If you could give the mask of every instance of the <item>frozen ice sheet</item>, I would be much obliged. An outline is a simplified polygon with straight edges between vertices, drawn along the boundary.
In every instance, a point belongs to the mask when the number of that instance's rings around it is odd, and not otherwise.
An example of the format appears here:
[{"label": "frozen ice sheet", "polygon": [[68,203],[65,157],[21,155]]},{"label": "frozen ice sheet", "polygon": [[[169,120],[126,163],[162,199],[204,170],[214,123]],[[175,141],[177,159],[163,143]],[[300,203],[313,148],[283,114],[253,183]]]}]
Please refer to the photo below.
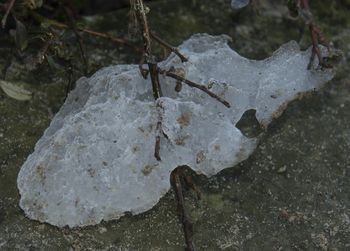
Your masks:
[{"label": "frozen ice sheet", "polygon": [[[178,49],[190,59],[184,64],[173,54],[166,60],[160,63],[160,68],[169,69],[173,66],[177,72],[181,72],[189,79],[207,86],[212,91],[230,102],[231,108],[226,107],[200,90],[184,85],[179,93],[174,90],[176,84],[174,80],[160,75],[164,96],[155,102],[152,95],[150,80],[143,80],[136,65],[120,65],[103,68],[89,78],[81,78],[35,147],[34,151],[24,163],[18,176],[18,187],[21,195],[20,206],[30,218],[61,227],[67,225],[71,227],[97,224],[102,220],[116,219],[128,212],[136,214],[146,211],[153,207],[170,188],[169,176],[173,169],[180,165],[187,165],[197,172],[210,176],[224,169],[235,165],[249,156],[256,147],[257,139],[245,137],[235,126],[245,111],[256,108],[256,117],[261,124],[266,125],[281,112],[287,103],[303,93],[316,90],[333,77],[332,71],[307,70],[310,51],[301,52],[296,42],[290,42],[284,45],[269,58],[261,61],[250,60],[240,56],[227,45],[228,37],[196,34],[182,44]],[[157,118],[162,116],[164,132],[169,138],[161,137],[161,161],[157,161],[154,156]]]}]

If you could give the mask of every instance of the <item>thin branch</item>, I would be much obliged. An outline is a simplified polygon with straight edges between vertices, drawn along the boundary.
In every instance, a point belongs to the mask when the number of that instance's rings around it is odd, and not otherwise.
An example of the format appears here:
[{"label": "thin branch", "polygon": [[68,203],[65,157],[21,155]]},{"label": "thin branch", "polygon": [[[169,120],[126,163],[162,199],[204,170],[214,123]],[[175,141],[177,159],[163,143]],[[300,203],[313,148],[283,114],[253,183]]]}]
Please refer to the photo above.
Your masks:
[{"label": "thin branch", "polygon": [[[142,67],[144,59],[148,65],[149,72],[151,79],[152,86],[153,96],[155,100],[159,99],[162,95],[161,86],[159,80],[159,74],[158,69],[157,62],[155,58],[152,54],[151,47],[151,43],[150,32],[146,15],[147,11],[144,5],[143,0],[130,0],[132,10],[136,13],[137,20],[141,28],[141,32],[143,40],[143,45],[144,47],[143,52],[143,56],[139,65],[140,71],[143,77],[146,78],[147,74],[145,70]],[[162,118],[163,117],[159,116],[156,128],[156,133],[157,133],[156,137],[154,154],[155,158],[159,161],[161,160],[160,153],[160,137],[162,130]]]},{"label": "thin branch", "polygon": [[316,55],[317,55],[318,60],[321,67],[330,68],[331,66],[324,61],[319,45],[319,43],[327,47],[328,51],[330,50],[329,44],[328,42],[321,31],[314,22],[312,14],[310,8],[309,4],[309,0],[299,0],[300,7],[302,11],[303,17],[306,23],[309,27],[310,34],[312,43],[312,54],[311,54],[309,63],[307,69],[311,69],[313,63]]},{"label": "thin branch", "polygon": [[107,39],[113,42],[123,44],[133,49],[135,52],[140,53],[142,52],[142,50],[134,45],[133,43],[123,38],[119,38],[114,36],[109,33],[104,33],[82,28],[76,28],[80,31],[88,34],[91,35]]},{"label": "thin branch", "polygon": [[156,128],[156,140],[154,153],[154,157],[159,161],[161,160],[160,153],[160,139],[162,132],[162,116],[160,110],[161,108],[162,110],[161,104],[157,103],[158,119],[158,120]]},{"label": "thin branch", "polygon": [[172,46],[165,41],[163,40],[159,37],[153,32],[150,33],[150,34],[152,38],[160,44],[174,53],[180,58],[182,62],[186,62],[189,60],[183,55],[182,55],[176,47]]},{"label": "thin branch", "polygon": [[141,26],[141,30],[143,39],[144,47],[144,52],[146,60],[147,61],[152,54],[151,53],[151,42],[149,28],[146,14],[146,10],[144,5],[143,0],[135,0],[135,2],[133,6],[135,11],[137,15],[138,21]]},{"label": "thin branch", "polygon": [[151,79],[152,85],[153,95],[155,99],[156,100],[161,97],[163,96],[162,93],[161,87],[160,85],[158,68],[157,63],[148,62],[150,63],[148,63]]},{"label": "thin branch", "polygon": [[186,176],[187,175],[183,173],[182,166],[178,166],[171,174],[170,178],[173,188],[175,191],[175,195],[177,203],[177,212],[181,222],[182,222],[185,240],[186,246],[185,250],[188,251],[194,251],[193,238],[193,225],[190,220],[188,216],[186,211],[185,206],[183,191],[184,176]]},{"label": "thin branch", "polygon": [[[157,63],[154,56],[152,55],[151,46],[150,30],[149,29],[146,13],[147,11],[144,5],[143,0],[132,0],[131,3],[131,7],[136,14],[139,23],[141,27],[141,32],[143,40],[144,48],[143,53],[144,57],[143,57],[148,65],[149,71],[151,78],[153,93],[154,99],[156,100],[162,96],[161,87],[158,74],[157,67]],[[139,65],[142,76],[144,77],[146,76],[145,71],[141,64]]]},{"label": "thin branch", "polygon": [[[131,42],[126,39],[122,38],[116,37],[109,33],[98,32],[93,30],[82,28],[77,27],[76,29],[81,32],[97,37],[100,37],[116,43],[122,44],[127,46],[131,48],[136,52],[138,53],[142,53],[142,49],[141,49],[136,46]],[[59,29],[69,29],[69,26],[63,23],[54,20],[48,19],[44,17],[33,11],[31,11],[30,14],[37,22],[42,23],[46,22],[47,23]]]},{"label": "thin branch", "polygon": [[149,71],[149,70],[143,68],[145,57],[144,53],[142,53],[142,55],[138,65],[139,67],[140,72],[143,78],[146,79],[147,79],[147,78]]},{"label": "thin branch", "polygon": [[11,11],[16,0],[10,0],[5,4],[7,5],[5,15],[3,17],[1,22],[3,30],[5,28],[8,16]]},{"label": "thin branch", "polygon": [[164,74],[167,76],[182,82],[193,88],[196,88],[206,93],[213,98],[214,98],[220,102],[224,105],[229,108],[231,107],[228,101],[227,101],[216,94],[210,91],[206,86],[195,83],[171,71],[166,71],[158,68],[158,70],[160,74]]}]

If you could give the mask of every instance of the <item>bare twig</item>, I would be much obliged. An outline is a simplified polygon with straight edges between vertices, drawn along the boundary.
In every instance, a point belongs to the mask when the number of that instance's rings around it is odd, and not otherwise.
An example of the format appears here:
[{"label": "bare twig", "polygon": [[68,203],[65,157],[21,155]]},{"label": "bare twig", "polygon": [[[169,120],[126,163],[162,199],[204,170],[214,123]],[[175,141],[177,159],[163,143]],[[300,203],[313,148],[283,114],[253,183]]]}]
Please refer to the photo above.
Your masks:
[{"label": "bare twig", "polygon": [[160,74],[164,74],[167,76],[182,82],[193,88],[196,88],[206,93],[213,98],[214,98],[220,102],[224,105],[229,108],[231,107],[228,101],[227,101],[216,94],[210,91],[206,86],[195,83],[171,71],[166,71],[158,68],[158,70]]},{"label": "bare twig", "polygon": [[[143,44],[144,48],[143,51],[144,59],[148,65],[149,71],[151,78],[154,98],[156,100],[162,96],[161,88],[158,75],[157,67],[157,63],[153,55],[152,56],[150,32],[149,28],[146,13],[147,11],[144,5],[143,0],[131,0],[131,6],[136,14],[139,23],[141,27],[141,31],[143,40]],[[140,69],[141,73],[144,77],[146,76],[145,72],[142,68],[141,63]],[[142,64],[144,62],[141,60]]]},{"label": "bare twig", "polygon": [[159,161],[161,161],[160,152],[160,136],[159,132],[161,127],[161,123],[162,122],[158,121],[156,130],[157,130],[156,140],[154,153],[154,157]]},{"label": "bare twig", "polygon": [[179,165],[171,174],[170,180],[175,191],[175,193],[177,204],[177,211],[181,222],[182,222],[185,239],[186,245],[185,251],[194,251],[193,238],[193,225],[190,220],[185,208],[183,189],[184,177],[187,177],[186,176],[183,172],[183,167]]},{"label": "bare twig", "polygon": [[141,74],[144,79],[148,79],[147,78],[149,71],[149,70],[143,68],[144,63],[145,59],[145,56],[143,52],[140,60],[139,63],[139,69]]},{"label": "bare twig", "polygon": [[6,4],[6,11],[3,17],[1,22],[3,30],[5,28],[8,16],[11,11],[16,0],[8,0],[8,2]]},{"label": "bare twig", "polygon": [[133,49],[135,52],[140,53],[142,52],[142,50],[131,42],[126,39],[122,38],[116,37],[109,33],[104,33],[82,28],[76,28],[80,31],[88,34],[91,35],[107,39],[113,42],[120,43],[118,44],[123,44]]},{"label": "bare twig", "polygon": [[162,97],[162,92],[159,80],[159,75],[157,63],[154,61],[149,61],[148,63],[151,79],[152,85],[153,95],[155,99],[156,100],[161,97]]},{"label": "bare twig", "polygon": [[[137,20],[140,26],[143,40],[143,56],[139,65],[140,71],[143,77],[146,78],[148,74],[146,72],[142,67],[144,60],[145,60],[148,66],[148,73],[150,74],[152,86],[153,96],[155,100],[159,99],[162,95],[161,86],[159,80],[159,75],[157,63],[155,58],[152,54],[151,47],[151,43],[150,32],[146,15],[147,11],[144,5],[143,0],[130,0],[131,6],[134,13],[136,13]],[[162,128],[162,118],[163,117],[159,116],[156,129],[157,131],[154,154],[155,158],[159,161],[161,160],[160,151],[160,136],[162,131],[161,126]]]},{"label": "bare twig", "polygon": [[318,27],[313,23],[310,23],[309,25],[310,35],[311,33],[312,47],[312,54],[310,58],[310,63],[309,61],[308,69],[311,69],[315,56],[316,55],[317,55],[319,62],[319,64],[323,67],[328,68],[332,67],[324,61],[321,51],[319,47],[319,43],[327,47],[327,48],[329,52],[329,45],[327,41],[325,39],[322,33]]},{"label": "bare twig", "polygon": [[[100,37],[116,43],[122,44],[127,46],[131,48],[136,52],[138,53],[142,53],[142,49],[141,49],[128,40],[123,38],[116,37],[109,33],[98,32],[90,29],[82,28],[77,27],[76,29],[81,32],[97,37]],[[31,11],[30,14],[36,21],[40,23],[44,23],[44,22],[56,28],[61,29],[67,29],[70,27],[67,25],[54,20],[48,19],[44,17],[33,11]]]},{"label": "bare twig", "polygon": [[181,54],[177,48],[172,46],[165,41],[163,40],[153,32],[150,33],[150,34],[152,38],[160,44],[174,53],[180,58],[182,62],[187,62],[188,60],[185,56]]},{"label": "bare twig", "polygon": [[146,13],[147,12],[143,2],[143,0],[134,0],[134,2],[132,6],[137,16],[138,21],[141,26],[142,35],[144,46],[144,52],[146,60],[147,61],[152,54],[151,53],[151,41],[149,28]]},{"label": "bare twig", "polygon": [[68,19],[70,24],[70,26],[75,35],[76,36],[79,47],[80,53],[85,67],[84,68],[84,74],[87,75],[89,70],[88,60],[86,56],[82,39],[76,28],[75,21],[73,15],[72,10],[64,6],[63,7],[63,8]]}]

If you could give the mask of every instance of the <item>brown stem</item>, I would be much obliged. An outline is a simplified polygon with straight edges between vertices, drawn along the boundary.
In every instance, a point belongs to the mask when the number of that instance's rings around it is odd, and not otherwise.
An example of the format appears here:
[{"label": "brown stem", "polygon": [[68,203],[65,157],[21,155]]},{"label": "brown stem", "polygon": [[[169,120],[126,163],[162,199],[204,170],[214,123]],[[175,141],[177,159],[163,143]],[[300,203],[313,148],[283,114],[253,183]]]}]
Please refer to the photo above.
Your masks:
[{"label": "brown stem", "polygon": [[160,153],[160,139],[162,123],[163,122],[159,121],[157,122],[156,131],[156,141],[155,146],[154,157],[159,161],[161,160]]},{"label": "brown stem", "polygon": [[216,94],[210,91],[206,86],[195,83],[171,71],[168,71],[162,70],[158,68],[158,70],[160,74],[164,74],[167,76],[182,82],[193,88],[196,88],[206,93],[213,98],[214,98],[220,102],[224,105],[229,108],[231,107],[228,101],[227,101]]},{"label": "brown stem", "polygon": [[82,28],[76,28],[80,31],[88,34],[91,35],[107,39],[113,42],[123,44],[133,49],[135,52],[140,53],[142,52],[142,50],[134,45],[133,43],[123,38],[119,38],[112,35],[108,33],[104,33]]},{"label": "brown stem", "polygon": [[149,72],[148,70],[143,68],[144,61],[145,57],[144,53],[143,53],[139,62],[139,69],[141,74],[144,79],[148,79],[147,78]]},{"label": "brown stem", "polygon": [[172,46],[165,41],[163,40],[159,37],[153,32],[150,33],[150,34],[152,38],[160,44],[174,53],[180,58],[182,62],[187,62],[188,60],[185,56],[181,54],[177,48]]},{"label": "brown stem", "polygon": [[158,70],[157,63],[149,62],[148,65],[150,73],[152,85],[154,99],[156,100],[162,96],[161,86],[159,80],[159,75]]},{"label": "brown stem", "polygon": [[307,13],[308,13],[308,17],[306,20],[307,25],[308,23],[312,44],[312,52],[311,54],[309,63],[307,68],[310,70],[315,59],[315,56],[317,56],[319,63],[320,67],[330,68],[331,66],[324,61],[319,45],[319,43],[327,47],[328,51],[329,49],[329,44],[328,42],[321,31],[315,24],[313,20],[311,10],[310,12],[309,0],[299,0],[300,8]]},{"label": "brown stem", "polygon": [[146,10],[144,5],[143,0],[135,0],[135,4],[134,5],[135,11],[137,14],[138,21],[141,26],[143,40],[144,46],[144,51],[146,60],[147,62],[149,58],[152,54],[151,53],[151,42],[149,28],[146,14]]},{"label": "brown stem", "polygon": [[[153,95],[155,99],[156,100],[162,96],[160,83],[159,80],[157,68],[157,63],[153,55],[152,54],[151,47],[151,43],[150,32],[147,19],[145,6],[144,5],[143,0],[134,0],[132,8],[133,8],[136,13],[138,20],[138,21],[141,26],[142,38],[143,36],[144,49],[143,54],[144,52],[144,57],[149,68],[149,72],[151,77],[152,86],[153,90]],[[141,70],[141,73],[144,77],[144,70]]]},{"label": "brown stem", "polygon": [[[76,29],[81,32],[97,37],[100,37],[116,43],[122,44],[127,46],[131,48],[136,52],[138,53],[142,53],[142,49],[141,49],[136,46],[131,42],[126,39],[122,38],[116,37],[108,33],[99,32],[92,30],[84,28],[81,28],[77,27]],[[47,23],[59,29],[67,29],[70,27],[67,25],[54,20],[48,19],[44,17],[33,11],[31,11],[30,14],[37,22],[42,23],[46,22]]]},{"label": "brown stem", "polygon": [[12,9],[14,4],[16,0],[10,0],[5,4],[7,5],[5,14],[4,15],[1,22],[3,30],[5,28],[7,20],[7,18]]},{"label": "brown stem", "polygon": [[179,166],[171,173],[171,177],[170,177],[172,185],[175,191],[175,195],[177,203],[177,209],[178,215],[182,223],[186,245],[185,251],[194,251],[193,238],[193,225],[189,219],[185,207],[183,191],[183,184],[182,186],[183,180],[185,175],[182,170],[183,166]]},{"label": "brown stem", "polygon": [[[141,31],[143,40],[143,47],[144,45],[143,53],[143,57],[139,65],[140,70],[143,77],[145,78],[147,75],[142,67],[143,60],[146,60],[151,78],[153,94],[155,100],[159,99],[162,95],[161,86],[159,80],[159,76],[157,64],[155,58],[152,54],[151,47],[151,43],[150,32],[147,19],[146,13],[146,9],[144,5],[143,0],[132,0],[131,3],[133,10],[136,14],[137,20],[141,27]],[[162,122],[161,116],[158,120],[156,130],[157,128],[157,134],[155,144],[154,157],[159,161],[161,160],[160,153],[160,138]]]},{"label": "brown stem", "polygon": [[325,39],[323,35],[319,29],[314,23],[310,23],[309,26],[311,36],[313,51],[312,49],[312,54],[310,58],[310,61],[308,67],[309,70],[312,66],[313,60],[314,62],[315,55],[317,55],[319,61],[319,65],[326,68],[331,68],[332,66],[326,63],[323,58],[319,45],[319,43],[320,43],[326,46],[329,52],[329,45],[327,41]]}]

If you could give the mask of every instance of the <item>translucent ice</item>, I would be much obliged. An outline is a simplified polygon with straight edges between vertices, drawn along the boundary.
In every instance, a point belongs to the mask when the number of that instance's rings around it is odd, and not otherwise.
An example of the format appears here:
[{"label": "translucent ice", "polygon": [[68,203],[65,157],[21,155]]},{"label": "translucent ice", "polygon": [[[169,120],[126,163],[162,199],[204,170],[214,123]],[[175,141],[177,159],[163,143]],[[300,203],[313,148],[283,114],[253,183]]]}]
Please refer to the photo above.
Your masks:
[{"label": "translucent ice", "polygon": [[[71,227],[97,224],[102,220],[118,219],[127,211],[137,214],[152,208],[170,188],[169,176],[173,169],[180,165],[187,165],[197,172],[210,176],[227,167],[232,167],[249,156],[256,147],[257,139],[247,138],[235,126],[244,112],[250,109],[256,109],[256,116],[260,123],[266,125],[281,112],[287,103],[305,92],[316,90],[333,77],[332,71],[307,70],[311,50],[302,53],[296,42],[290,42],[284,45],[269,58],[261,61],[250,60],[240,56],[227,45],[228,36],[211,36],[203,34],[193,36],[179,47],[180,51],[190,59],[184,64],[174,55],[170,55],[168,59],[159,64],[162,69],[174,67],[177,71],[185,72],[186,78],[207,86],[212,91],[230,102],[231,108],[226,107],[200,90],[184,85],[179,93],[174,90],[175,80],[160,75],[164,97],[155,102],[152,95],[150,80],[142,79],[137,65],[121,65],[103,68],[88,79],[84,77],[78,81],[76,89],[70,93],[64,105],[54,118],[50,126],[35,146],[35,150],[24,163],[18,177],[18,186],[21,196],[20,205],[28,217],[61,227],[67,225]],[[162,160],[158,162],[154,156],[156,125],[160,115],[163,119],[163,130],[168,138],[162,137],[160,153]]]}]

